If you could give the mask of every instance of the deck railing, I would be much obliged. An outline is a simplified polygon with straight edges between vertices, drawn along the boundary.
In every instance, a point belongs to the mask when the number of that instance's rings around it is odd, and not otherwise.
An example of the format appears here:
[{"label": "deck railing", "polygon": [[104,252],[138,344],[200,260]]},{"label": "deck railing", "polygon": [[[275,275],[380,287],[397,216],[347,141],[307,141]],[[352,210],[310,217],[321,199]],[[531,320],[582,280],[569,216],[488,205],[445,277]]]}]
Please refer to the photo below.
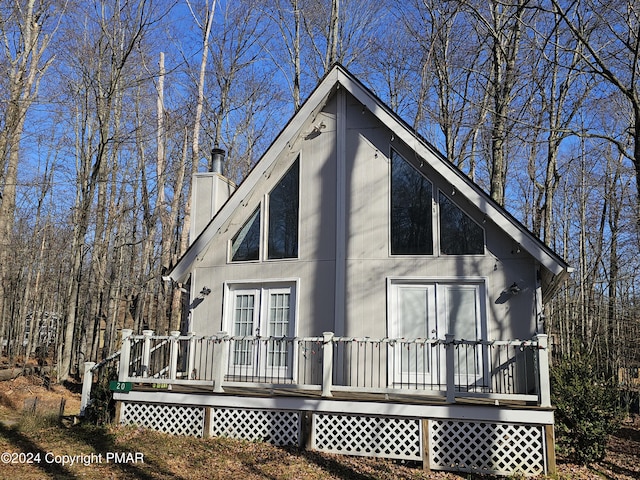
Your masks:
[{"label": "deck railing", "polygon": [[495,341],[454,339],[453,335],[446,335],[445,339],[383,339],[339,337],[328,331],[321,337],[287,337],[231,336],[224,332],[208,337],[172,332],[170,336],[155,336],[152,331],[144,331],[142,335],[132,335],[131,331],[123,330],[123,341],[120,357],[119,381],[171,386],[180,384],[209,386],[216,392],[223,392],[225,387],[254,386],[317,390],[327,398],[340,391],[379,392],[396,395],[440,395],[453,404],[457,397],[472,396],[533,402],[541,406],[550,407],[547,335],[538,335],[531,340]]}]

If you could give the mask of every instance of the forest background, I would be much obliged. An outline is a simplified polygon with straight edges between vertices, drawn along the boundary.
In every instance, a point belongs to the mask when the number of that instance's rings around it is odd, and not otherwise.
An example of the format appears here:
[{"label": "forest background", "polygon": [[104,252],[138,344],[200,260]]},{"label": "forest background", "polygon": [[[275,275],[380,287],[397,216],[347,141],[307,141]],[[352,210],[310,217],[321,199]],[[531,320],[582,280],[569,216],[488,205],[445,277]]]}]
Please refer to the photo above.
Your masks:
[{"label": "forest background", "polygon": [[191,175],[207,168],[213,147],[226,149],[225,175],[239,183],[333,62],[343,64],[442,153],[576,269],[547,311],[546,322],[557,355],[587,354],[598,369],[612,377],[640,366],[640,81],[640,4],[631,0],[232,0],[0,0],[0,346],[11,361],[35,354],[56,364],[59,380],[78,373],[83,362],[99,360],[118,348],[118,330],[124,327],[164,334],[180,328],[183,291],[161,278],[188,247]]}]

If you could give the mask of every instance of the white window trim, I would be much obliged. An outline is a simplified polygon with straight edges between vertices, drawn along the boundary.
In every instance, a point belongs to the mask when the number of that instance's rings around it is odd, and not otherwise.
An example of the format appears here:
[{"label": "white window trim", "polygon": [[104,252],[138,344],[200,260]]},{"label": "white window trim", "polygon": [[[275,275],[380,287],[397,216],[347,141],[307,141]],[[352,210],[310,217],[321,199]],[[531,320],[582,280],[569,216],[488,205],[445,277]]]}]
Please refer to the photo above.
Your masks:
[{"label": "white window trim", "polygon": [[[387,224],[387,234],[388,256],[395,258],[433,258],[439,255],[439,233],[437,229],[439,225],[437,206],[437,202],[434,193],[437,189],[432,179],[430,178],[408,160],[406,156],[397,149],[390,145],[388,155],[387,190],[388,194],[387,203],[388,207]],[[430,183],[431,187],[431,204],[432,212],[431,216],[432,230],[432,254],[396,254],[392,253],[392,244],[391,219],[392,211],[391,207],[392,193],[392,165],[394,152],[404,161],[420,175]]]},{"label": "white window trim", "polygon": [[[477,257],[487,255],[486,240],[486,230],[484,226],[477,221],[456,201],[441,188],[436,188],[437,192],[434,193],[433,204],[434,202],[434,212],[433,216],[437,225],[434,231],[434,252],[437,252],[437,257],[454,257],[475,256]],[[439,199],[440,193],[456,206],[472,221],[482,230],[483,236],[483,252],[475,254],[442,254],[441,250],[440,233],[440,225],[441,221],[440,212],[440,203]]]},{"label": "white window trim", "polygon": [[[398,149],[390,145],[389,149],[387,183],[388,198],[387,203],[389,206],[387,226],[388,250],[389,257],[410,258],[441,257],[477,257],[487,255],[487,250],[486,231],[485,227],[469,214],[467,210],[461,207],[459,203],[443,190],[442,186],[438,186],[434,180],[417,167]],[[433,254],[396,254],[392,253],[391,238],[391,208],[390,210],[392,192],[391,177],[393,157],[394,153],[410,165],[414,170],[431,184],[432,222],[432,242]],[[475,254],[466,254],[446,255],[441,253],[440,230],[440,205],[439,198],[440,192],[455,205],[468,217],[481,228],[483,235],[483,252]],[[449,188],[455,191],[455,187],[451,186]]]},{"label": "white window trim", "polygon": [[[224,283],[223,296],[223,331],[233,337],[234,321],[235,293],[245,291],[259,291],[257,309],[259,328],[268,324],[269,305],[268,301],[264,301],[265,293],[272,290],[287,289],[291,296],[291,302],[290,306],[293,310],[291,318],[290,334],[286,337],[296,337],[298,332],[299,292],[299,288],[300,278],[293,279],[276,279],[228,281]],[[298,369],[296,352],[292,352],[292,360],[290,370],[287,375],[297,381],[296,377]],[[266,332],[261,331],[260,336],[267,337]],[[255,330],[250,335],[256,336]],[[251,368],[259,368],[258,364]]]},{"label": "white window trim", "polygon": [[[296,261],[301,258],[301,243],[302,211],[302,153],[298,152],[293,161],[288,166],[284,173],[271,189],[264,195],[262,203],[264,207],[264,230],[261,230],[261,259],[265,262],[277,262]],[[297,257],[269,259],[269,230],[270,200],[271,192],[278,186],[280,181],[288,174],[296,161],[298,161],[298,214],[297,224],[298,232],[298,248]]]},{"label": "white window trim", "polygon": [[[272,187],[268,192],[264,193],[258,204],[251,212],[252,215],[256,209],[260,209],[260,222],[259,245],[258,260],[250,260],[234,261],[232,251],[233,239],[251,217],[249,215],[237,230],[233,234],[229,239],[227,245],[227,264],[252,263],[294,261],[301,259],[301,252],[302,244],[301,239],[302,217],[302,153],[299,152],[288,166],[284,173]],[[293,166],[297,160],[299,164],[299,168],[298,209],[298,252],[297,257],[277,259],[269,259],[268,245],[269,239],[269,233],[270,197],[271,193]]]},{"label": "white window trim", "polygon": [[[262,262],[264,248],[263,241],[265,228],[265,202],[263,198],[261,200],[241,224],[229,238],[227,244],[227,264],[234,264],[257,263]],[[233,240],[235,237],[249,220],[256,210],[259,210],[260,221],[259,246],[258,258],[255,260],[233,260]]]},{"label": "white window trim", "polygon": [[223,331],[231,334],[229,329],[232,325],[231,321],[233,309],[233,291],[242,289],[265,288],[273,288],[292,287],[294,310],[294,331],[292,336],[296,336],[298,328],[299,297],[300,285],[300,278],[270,278],[268,279],[258,279],[236,280],[225,281],[223,289],[223,311],[224,315],[223,324]]}]

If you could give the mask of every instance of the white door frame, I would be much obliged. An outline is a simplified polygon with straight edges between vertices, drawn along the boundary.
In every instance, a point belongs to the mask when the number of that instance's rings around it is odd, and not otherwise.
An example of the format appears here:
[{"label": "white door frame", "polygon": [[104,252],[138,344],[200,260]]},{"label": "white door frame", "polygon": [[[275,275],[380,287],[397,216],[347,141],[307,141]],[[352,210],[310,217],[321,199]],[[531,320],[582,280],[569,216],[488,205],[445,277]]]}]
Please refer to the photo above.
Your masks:
[{"label": "white door frame", "polygon": [[[464,340],[487,340],[487,277],[481,277],[387,277],[388,319],[388,335],[391,339],[407,336],[399,322],[399,317],[407,312],[403,312],[403,307],[400,303],[400,296],[403,291],[424,290],[426,298],[426,306],[420,314],[427,313],[425,328],[420,333],[422,338],[445,340],[446,333],[452,333],[459,339],[451,322],[452,305],[448,305],[450,292],[474,291],[475,323],[473,327],[475,334],[467,336]],[[438,348],[439,355],[431,356],[432,347],[424,346],[429,349],[424,353],[426,360],[422,363],[428,367],[422,371],[403,370],[408,361],[403,361],[403,355],[397,347],[391,347],[388,356],[388,385],[392,386],[411,382],[412,376],[417,384],[421,378],[424,384],[445,385],[445,348]],[[474,372],[457,373],[456,380],[462,385],[476,385],[480,382],[487,382],[489,378],[482,378],[482,372],[488,372],[488,359],[483,348],[478,348]],[[409,330],[419,331],[419,325],[415,322]]]},{"label": "white door frame", "polygon": [[[254,337],[292,337],[296,335],[297,315],[297,281],[272,281],[268,282],[230,282],[225,284],[224,295],[224,315],[223,324],[225,329],[232,336],[244,335]],[[296,371],[294,351],[287,351],[286,365],[280,366],[268,366],[268,359],[274,359],[279,352],[273,351],[275,344],[259,341],[257,350],[252,340],[248,340],[244,348],[248,352],[238,352],[236,344],[241,342],[234,342],[229,353],[228,373],[247,378],[267,376],[267,372],[280,378],[292,378],[292,372]],[[272,295],[289,294],[287,332],[283,335],[278,332],[271,331],[270,314],[271,301]],[[253,306],[251,326],[243,332],[238,332],[236,328],[237,298],[243,295],[253,296],[254,301]],[[247,361],[240,357],[241,362],[236,363],[238,353],[251,356]]]}]

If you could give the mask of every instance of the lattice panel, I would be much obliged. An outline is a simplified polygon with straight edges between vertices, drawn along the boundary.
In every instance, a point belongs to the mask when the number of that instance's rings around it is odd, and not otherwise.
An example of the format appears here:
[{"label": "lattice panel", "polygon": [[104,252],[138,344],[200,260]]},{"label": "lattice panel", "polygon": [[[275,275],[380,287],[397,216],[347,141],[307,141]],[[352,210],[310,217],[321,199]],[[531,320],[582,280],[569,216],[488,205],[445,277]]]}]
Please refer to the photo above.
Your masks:
[{"label": "lattice panel", "polygon": [[255,441],[256,440],[264,441],[278,446],[299,445],[300,441],[300,413],[288,411],[272,411],[214,408],[212,412],[211,429],[211,436],[224,436]]},{"label": "lattice panel", "polygon": [[521,474],[526,475],[539,475],[544,473],[545,448],[543,427],[528,425],[519,425],[454,421],[430,421],[430,456],[431,468],[437,469],[505,475]]},{"label": "lattice panel", "polygon": [[321,451],[340,454],[381,457],[397,459],[421,460],[421,434],[420,421],[415,419],[399,419],[395,418],[321,414],[313,414],[313,433],[312,448]]},{"label": "lattice panel", "polygon": [[123,402],[121,408],[120,424],[132,424],[175,435],[183,435],[199,437],[203,437],[204,425],[204,407],[198,407],[179,405],[167,405]]}]

